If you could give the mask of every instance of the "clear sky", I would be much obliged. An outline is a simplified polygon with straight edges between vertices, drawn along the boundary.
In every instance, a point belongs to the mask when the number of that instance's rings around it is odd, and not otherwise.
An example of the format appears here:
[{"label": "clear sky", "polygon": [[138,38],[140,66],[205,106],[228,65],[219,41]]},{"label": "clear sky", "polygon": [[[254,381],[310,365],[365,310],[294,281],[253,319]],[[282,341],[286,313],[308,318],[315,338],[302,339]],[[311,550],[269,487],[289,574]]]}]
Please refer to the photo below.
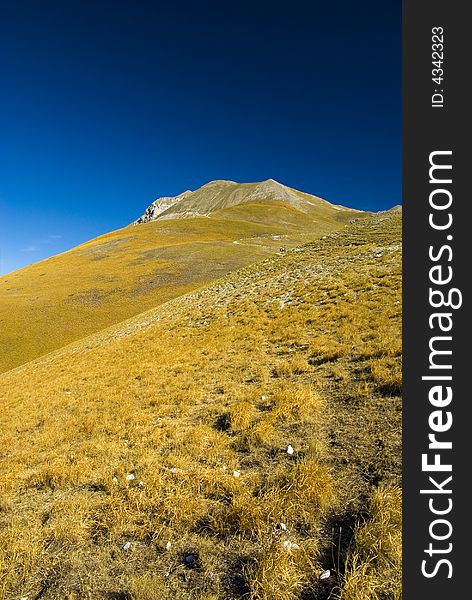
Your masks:
[{"label": "clear sky", "polygon": [[356,208],[380,210],[401,202],[401,0],[363,1],[260,1],[58,0],[21,0],[0,3],[0,273],[7,273],[133,221],[157,197],[194,189],[213,179],[229,179],[242,182],[272,178],[290,186]]}]

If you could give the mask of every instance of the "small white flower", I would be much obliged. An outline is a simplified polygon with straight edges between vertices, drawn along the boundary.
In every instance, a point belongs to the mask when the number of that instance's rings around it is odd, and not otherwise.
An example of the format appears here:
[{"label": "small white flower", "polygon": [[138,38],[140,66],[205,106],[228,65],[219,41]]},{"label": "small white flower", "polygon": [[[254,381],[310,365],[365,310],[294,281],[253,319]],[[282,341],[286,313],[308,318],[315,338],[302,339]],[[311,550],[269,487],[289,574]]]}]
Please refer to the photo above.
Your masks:
[{"label": "small white flower", "polygon": [[168,551],[170,550],[172,545],[170,541],[169,540],[166,544],[166,550]]},{"label": "small white flower", "polygon": [[174,467],[172,467],[171,469],[170,467],[170,472],[173,474],[177,473],[178,469]]},{"label": "small white flower", "polygon": [[127,481],[131,481],[135,480],[135,475],[132,473],[131,473],[127,475],[126,478]]},{"label": "small white flower", "polygon": [[285,532],[287,529],[287,528],[285,524],[286,523],[281,522],[279,525],[280,529],[284,530]]},{"label": "small white flower", "polygon": [[144,482],[142,481],[140,481],[139,484],[140,487],[143,487],[144,486]]},{"label": "small white flower", "polygon": [[292,455],[294,454],[294,448],[289,444],[286,450],[287,454]]},{"label": "small white flower", "polygon": [[289,540],[285,540],[283,543],[283,547],[289,550],[295,549],[299,549],[299,545]]},{"label": "small white flower", "polygon": [[233,472],[233,476],[237,478],[238,477],[240,477],[241,473],[241,471],[239,470],[234,470]]},{"label": "small white flower", "polygon": [[321,580],[329,578],[331,576],[331,572],[328,568],[328,570],[325,570],[320,576],[320,578]]},{"label": "small white flower", "polygon": [[123,550],[128,551],[130,549],[131,545],[131,543],[130,542],[126,542],[122,547]]},{"label": "small white flower", "polygon": [[266,396],[264,394],[262,397],[261,395],[261,400],[264,401],[266,400]]},{"label": "small white flower", "polygon": [[117,477],[113,477],[112,480],[112,481],[116,483],[117,481],[118,483],[118,481]]}]

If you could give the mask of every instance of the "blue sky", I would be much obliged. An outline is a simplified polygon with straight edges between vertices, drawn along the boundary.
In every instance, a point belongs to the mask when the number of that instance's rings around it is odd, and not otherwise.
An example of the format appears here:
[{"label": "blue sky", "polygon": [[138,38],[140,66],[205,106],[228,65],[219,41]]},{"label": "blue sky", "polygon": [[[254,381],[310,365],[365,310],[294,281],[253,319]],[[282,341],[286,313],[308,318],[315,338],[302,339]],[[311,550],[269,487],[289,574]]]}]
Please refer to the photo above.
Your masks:
[{"label": "blue sky", "polygon": [[291,1],[279,6],[274,2],[181,2],[137,0],[38,1],[20,0],[2,4],[0,23],[0,273],[6,273],[69,248],[95,236],[124,226],[139,216],[156,197],[194,189],[213,179],[255,181],[273,178],[285,184],[352,207],[374,210],[384,209],[401,202],[401,1]]}]

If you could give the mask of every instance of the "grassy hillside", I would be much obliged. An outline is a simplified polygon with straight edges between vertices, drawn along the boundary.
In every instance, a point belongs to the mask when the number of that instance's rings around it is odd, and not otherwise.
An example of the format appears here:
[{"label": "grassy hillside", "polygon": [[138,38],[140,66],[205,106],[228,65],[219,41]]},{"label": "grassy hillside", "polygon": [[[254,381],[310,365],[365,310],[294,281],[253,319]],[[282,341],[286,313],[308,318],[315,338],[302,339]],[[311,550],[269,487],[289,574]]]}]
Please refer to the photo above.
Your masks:
[{"label": "grassy hillside", "polygon": [[289,247],[339,228],[357,213],[319,210],[308,216],[287,203],[272,200],[249,203],[216,212],[209,216],[159,221],[130,226],[97,238],[67,252],[0,278],[0,372],[10,369],[69,343],[217,279],[231,271],[276,253],[281,245]]},{"label": "grassy hillside", "polygon": [[[234,272],[204,289],[186,295],[0,376],[3,425],[1,432],[0,597],[39,599],[223,600],[249,598],[255,600],[400,599],[401,498],[399,489],[401,450],[401,275],[400,214],[367,217],[330,236]],[[76,250],[75,257],[133,233],[129,228]],[[163,221],[173,233],[181,224]],[[331,569],[330,577],[319,579],[324,570]],[[152,222],[144,235],[153,236]]]}]

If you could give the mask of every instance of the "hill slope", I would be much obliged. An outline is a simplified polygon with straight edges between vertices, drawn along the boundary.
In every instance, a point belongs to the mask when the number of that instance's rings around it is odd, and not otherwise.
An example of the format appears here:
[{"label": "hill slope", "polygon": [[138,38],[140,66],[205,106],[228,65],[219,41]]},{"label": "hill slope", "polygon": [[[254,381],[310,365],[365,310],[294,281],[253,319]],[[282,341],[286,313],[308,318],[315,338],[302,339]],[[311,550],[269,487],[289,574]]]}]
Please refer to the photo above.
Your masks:
[{"label": "hill slope", "polygon": [[166,218],[127,227],[94,239],[69,251],[0,278],[0,371],[7,370],[182,294],[208,283],[236,269],[276,253],[281,246],[290,247],[340,228],[353,217],[358,218],[362,213],[345,209],[339,210],[320,200],[317,206],[305,203],[311,210],[304,212],[283,196],[306,196],[277,185],[244,184],[231,184],[230,200],[221,201],[220,185],[209,184],[196,192],[181,195],[178,205],[192,199],[191,210],[198,206],[206,216],[189,216],[189,210],[172,214],[166,211]]},{"label": "hill slope", "polygon": [[[25,596],[43,599],[226,600],[249,597],[259,600],[393,598],[400,597],[401,517],[399,488],[401,447],[401,214],[384,214],[364,219],[320,240],[232,273],[207,288],[173,300],[130,320],[0,376],[0,400],[3,411],[1,476],[0,579],[5,599]],[[319,580],[323,570],[332,569],[330,578]]]}]

